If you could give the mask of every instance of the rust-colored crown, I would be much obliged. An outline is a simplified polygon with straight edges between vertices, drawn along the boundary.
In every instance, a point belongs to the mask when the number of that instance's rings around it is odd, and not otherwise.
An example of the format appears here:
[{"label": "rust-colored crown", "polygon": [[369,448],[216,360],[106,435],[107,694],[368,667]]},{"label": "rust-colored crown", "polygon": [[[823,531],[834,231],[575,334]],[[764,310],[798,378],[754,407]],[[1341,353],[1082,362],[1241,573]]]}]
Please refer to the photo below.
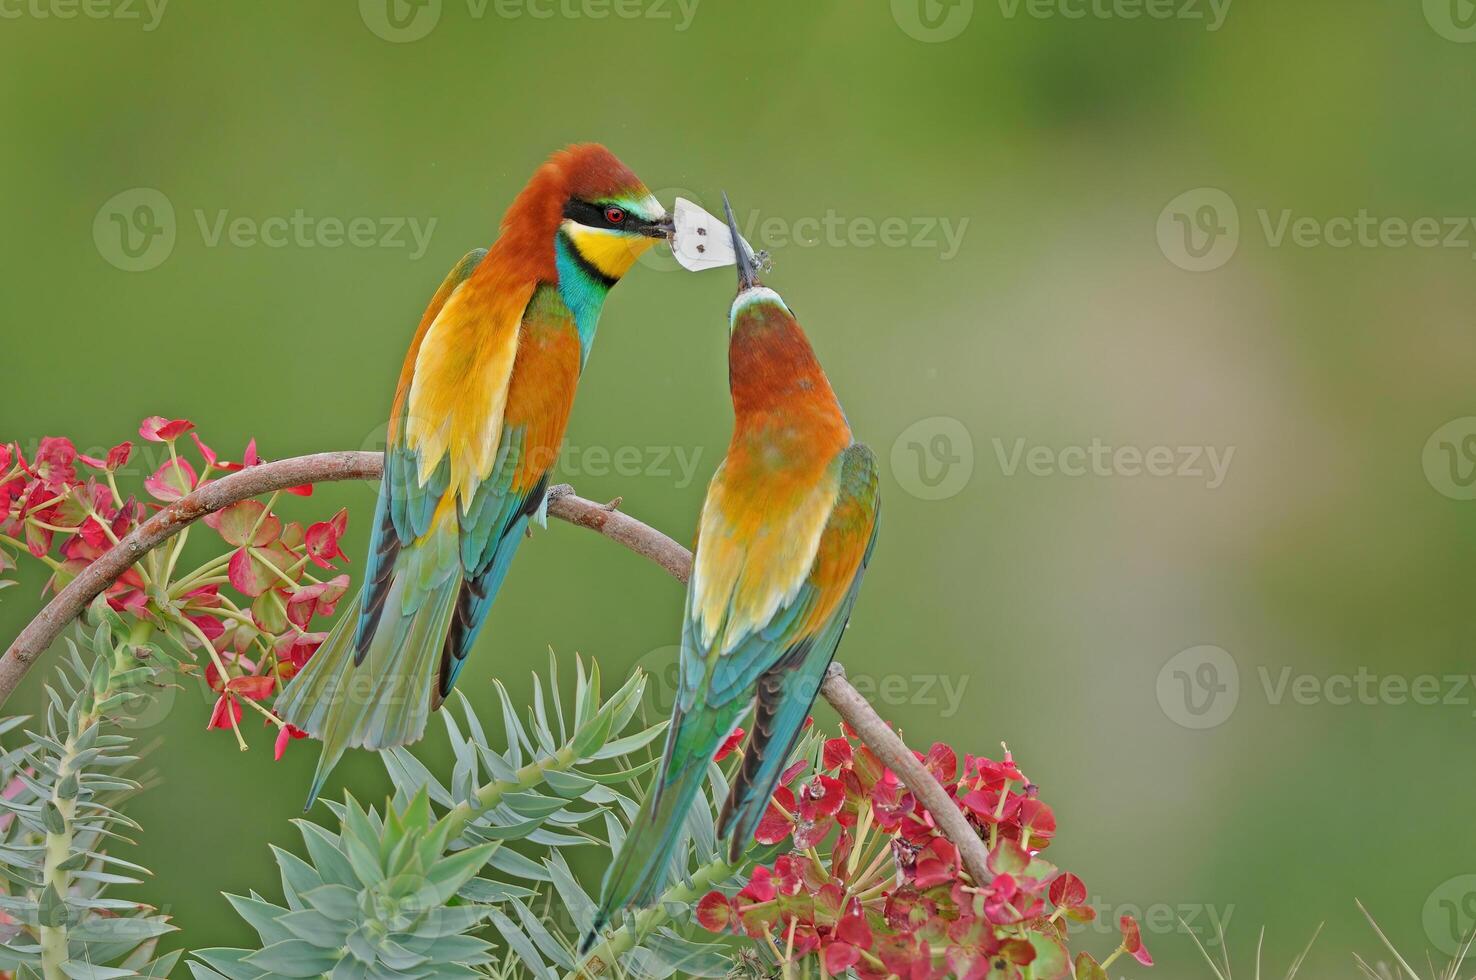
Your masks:
[{"label": "rust-colored crown", "polygon": [[500,238],[493,248],[533,267],[528,270],[546,279],[555,276],[554,257],[554,237],[563,218],[564,205],[572,198],[594,201],[617,196],[641,197],[649,193],[640,179],[603,145],[596,143],[580,143],[556,152],[538,169],[511,205],[503,218]]}]

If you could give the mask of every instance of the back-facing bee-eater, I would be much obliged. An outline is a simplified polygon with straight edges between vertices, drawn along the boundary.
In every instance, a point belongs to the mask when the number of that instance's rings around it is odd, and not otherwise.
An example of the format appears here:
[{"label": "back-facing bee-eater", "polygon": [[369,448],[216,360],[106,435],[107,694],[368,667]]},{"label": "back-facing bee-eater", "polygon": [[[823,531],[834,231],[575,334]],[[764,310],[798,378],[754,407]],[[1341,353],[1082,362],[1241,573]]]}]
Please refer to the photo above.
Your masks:
[{"label": "back-facing bee-eater", "polygon": [[636,176],[602,145],[583,143],[556,153],[539,168],[505,214],[496,243],[465,255],[441,285],[424,314],[405,361],[391,410],[384,470],[362,590],[325,642],[284,691],[277,707],[284,720],[324,742],[307,803],[313,802],[332,768],[348,747],[382,749],[415,741],[457,680],[528,525],[540,510],[606,294],[647,248],[672,234],[668,213]]},{"label": "back-facing bee-eater", "polygon": [[[658,775],[605,879],[600,910],[584,944],[586,952],[616,909],[652,904],[665,878],[683,825],[716,750],[752,704],[755,712],[751,735],[717,825],[734,861],[750,843],[841,639],[875,541],[878,511],[878,467],[870,449],[854,441],[845,415],[805,335],[783,298],[759,282],[752,258],[741,245],[737,251],[739,291],[730,311],[729,376],[736,423],[727,452],[711,481],[701,514],[685,608],[676,699]],[[727,219],[735,242],[740,239],[730,206]]]}]

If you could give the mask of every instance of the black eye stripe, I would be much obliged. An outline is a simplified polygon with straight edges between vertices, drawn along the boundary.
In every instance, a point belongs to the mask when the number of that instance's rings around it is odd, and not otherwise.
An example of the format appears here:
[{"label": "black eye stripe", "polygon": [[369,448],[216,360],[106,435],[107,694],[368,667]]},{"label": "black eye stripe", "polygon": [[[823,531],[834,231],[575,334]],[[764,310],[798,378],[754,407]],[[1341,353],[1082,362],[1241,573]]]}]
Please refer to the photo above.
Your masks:
[{"label": "black eye stripe", "polygon": [[[574,199],[567,202],[564,209],[564,217],[593,228],[617,228],[630,231],[639,231],[643,221],[628,209],[616,204],[596,204],[580,200]],[[623,220],[617,224],[612,224],[606,217],[606,211],[611,208],[618,208],[623,214]]]}]

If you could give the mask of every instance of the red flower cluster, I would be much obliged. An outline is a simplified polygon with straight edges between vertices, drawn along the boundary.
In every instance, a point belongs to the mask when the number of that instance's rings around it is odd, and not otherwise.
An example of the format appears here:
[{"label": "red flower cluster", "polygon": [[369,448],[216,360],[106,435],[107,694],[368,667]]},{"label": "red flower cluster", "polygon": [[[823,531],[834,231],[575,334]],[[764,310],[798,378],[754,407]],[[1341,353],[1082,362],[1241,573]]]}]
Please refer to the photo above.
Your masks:
[{"label": "red flower cluster", "polygon": [[[712,891],[697,904],[697,919],[709,931],[747,933],[784,961],[815,957],[830,975],[852,970],[860,977],[920,980],[948,977],[1000,980],[1028,975],[1039,980],[1072,976],[1066,924],[1095,917],[1082,881],[1039,857],[1055,836],[1055,817],[1006,752],[1003,762],[966,756],[961,765],[953,749],[940,743],[919,757],[989,844],[990,882],[975,882],[963,866],[956,847],[937,830],[933,816],[844,724],[844,736],[824,742],[817,773],[801,779],[809,765],[801,761],[785,773],[755,836],[760,845],[790,844],[791,851],[754,868],[749,882],[735,895]],[[1074,961],[1077,980],[1105,980],[1105,967],[1124,952],[1151,966],[1135,921],[1122,918],[1123,943],[1101,966],[1084,951]]]},{"label": "red flower cluster", "polygon": [[[243,705],[249,705],[278,727],[277,757],[291,738],[304,737],[263,706],[308,660],[327,635],[312,630],[313,621],[331,616],[349,584],[348,575],[314,576],[314,570],[335,571],[348,513],[306,526],[281,520],[273,510],[269,502],[242,501],[204,519],[228,548],[189,571],[177,567],[190,531],[182,530],[172,544],[148,554],[109,588],[105,600],[114,611],[138,625],[132,635],[164,664],[194,673],[199,653],[208,657],[204,681],[218,696],[207,727],[233,730],[239,742]],[[17,444],[0,445],[0,575],[15,566],[9,549],[34,556],[53,570],[46,588],[58,591],[155,512],[222,475],[261,463],[254,440],[248,443],[240,463],[223,459],[199,437],[191,421],[153,416],[139,426],[144,452],[124,441],[96,457],[78,452],[70,439],[43,438],[28,459]],[[119,483],[128,476],[140,477],[144,498],[124,495]],[[167,638],[186,659],[174,658],[158,639]],[[155,458],[139,468],[137,458],[150,450],[156,444]],[[300,496],[311,495],[311,485],[285,491]],[[189,435],[195,453],[186,453],[183,436]]]}]

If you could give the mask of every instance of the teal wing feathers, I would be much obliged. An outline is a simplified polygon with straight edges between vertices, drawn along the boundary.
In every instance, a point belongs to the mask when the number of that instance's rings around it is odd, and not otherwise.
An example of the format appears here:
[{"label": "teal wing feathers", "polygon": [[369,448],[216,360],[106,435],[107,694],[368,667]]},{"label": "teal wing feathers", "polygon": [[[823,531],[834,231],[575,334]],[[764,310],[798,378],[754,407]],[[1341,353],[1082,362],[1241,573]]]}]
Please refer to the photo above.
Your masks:
[{"label": "teal wing feathers", "polygon": [[[769,664],[757,677],[754,716],[750,737],[718,824],[719,835],[730,835],[730,857],[735,860],[749,844],[801,731],[844,632],[875,544],[879,512],[879,481],[875,457],[865,445],[854,444],[843,453],[840,491],[820,543],[816,564],[793,606],[779,614],[754,640],[753,662]],[[827,590],[845,590],[838,603],[825,602]],[[832,607],[817,619],[812,615],[821,606]]]}]

